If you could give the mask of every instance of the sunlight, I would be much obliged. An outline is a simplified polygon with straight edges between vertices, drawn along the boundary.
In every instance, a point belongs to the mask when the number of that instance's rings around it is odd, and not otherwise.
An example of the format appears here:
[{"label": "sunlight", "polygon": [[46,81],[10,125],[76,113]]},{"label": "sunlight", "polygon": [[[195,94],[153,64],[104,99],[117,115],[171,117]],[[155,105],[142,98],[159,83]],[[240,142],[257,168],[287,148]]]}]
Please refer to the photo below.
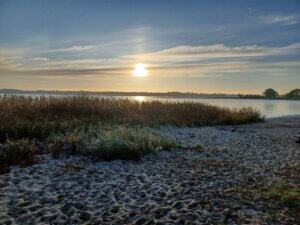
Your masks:
[{"label": "sunlight", "polygon": [[139,64],[136,64],[134,69],[133,72],[134,76],[139,77],[146,77],[148,75],[148,71],[146,69],[146,65],[141,63],[137,63]]},{"label": "sunlight", "polygon": [[143,102],[145,99],[145,97],[143,96],[135,96],[134,99],[139,102]]}]

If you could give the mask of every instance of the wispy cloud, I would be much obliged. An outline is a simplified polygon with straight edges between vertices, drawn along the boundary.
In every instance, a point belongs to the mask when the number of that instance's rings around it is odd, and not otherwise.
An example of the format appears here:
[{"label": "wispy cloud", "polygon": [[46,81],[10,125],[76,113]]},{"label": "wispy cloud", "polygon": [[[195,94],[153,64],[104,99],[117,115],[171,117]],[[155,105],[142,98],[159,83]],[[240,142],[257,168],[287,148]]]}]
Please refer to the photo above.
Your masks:
[{"label": "wispy cloud", "polygon": [[299,21],[299,16],[297,15],[267,15],[269,16],[265,16],[261,17],[261,19],[264,23],[269,24],[274,24],[289,25],[293,25],[298,23]]},{"label": "wispy cloud", "polygon": [[202,46],[191,46],[187,45],[181,46],[177,46],[170,48],[150,53],[145,54],[131,55],[123,56],[126,58],[133,60],[141,60],[155,62],[183,62],[193,60],[213,59],[230,58],[256,57],[261,56],[267,56],[282,55],[300,53],[300,43],[290,45],[281,47],[272,47],[252,45],[248,46],[238,46],[236,47],[226,46],[223,44],[218,44]]},{"label": "wispy cloud", "polygon": [[16,68],[22,67],[23,65],[23,63],[21,63],[18,57],[9,58],[7,57],[1,57],[0,55],[0,76],[1,74],[1,70],[8,69],[8,70],[12,70]]},{"label": "wispy cloud", "polygon": [[98,48],[98,46],[92,45],[74,45],[72,46],[67,48],[63,48],[51,50],[53,52],[79,52],[84,51],[97,50]]},{"label": "wispy cloud", "polygon": [[44,61],[50,60],[48,58],[42,57],[34,57],[36,58],[31,58],[31,60]]}]

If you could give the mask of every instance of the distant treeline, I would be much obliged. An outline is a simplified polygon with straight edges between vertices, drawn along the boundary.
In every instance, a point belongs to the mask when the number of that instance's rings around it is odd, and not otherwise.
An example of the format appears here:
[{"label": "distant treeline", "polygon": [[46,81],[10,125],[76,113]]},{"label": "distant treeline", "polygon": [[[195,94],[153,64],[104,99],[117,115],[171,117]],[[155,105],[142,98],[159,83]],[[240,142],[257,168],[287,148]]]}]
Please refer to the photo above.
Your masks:
[{"label": "distant treeline", "polygon": [[236,95],[240,98],[245,99],[274,99],[291,100],[300,100],[300,89],[294,89],[285,94],[281,95],[278,92],[271,88],[267,88],[262,94],[263,95],[253,95],[249,94],[245,95],[240,94]]},{"label": "distant treeline", "polygon": [[33,94],[42,95],[83,95],[116,96],[146,96],[150,97],[173,98],[201,98],[224,99],[234,99],[238,98],[247,99],[273,99],[300,100],[300,89],[294,89],[287,93],[279,96],[278,92],[271,88],[267,88],[261,95],[253,94],[245,94],[247,95],[239,94],[229,94],[215,93],[211,94],[188,92],[183,93],[181,92],[120,92],[116,91],[106,92],[79,91],[60,91],[38,90],[33,91],[31,90],[7,89],[0,89],[0,94],[18,94],[35,95]]}]

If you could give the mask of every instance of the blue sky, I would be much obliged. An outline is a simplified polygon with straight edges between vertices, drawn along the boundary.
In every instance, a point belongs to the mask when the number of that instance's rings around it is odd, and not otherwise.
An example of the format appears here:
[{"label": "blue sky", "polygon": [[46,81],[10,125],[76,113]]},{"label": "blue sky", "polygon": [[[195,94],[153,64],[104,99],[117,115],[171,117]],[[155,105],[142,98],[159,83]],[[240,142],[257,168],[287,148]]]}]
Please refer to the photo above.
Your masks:
[{"label": "blue sky", "polygon": [[[138,0],[69,1],[19,0],[1,0],[0,8],[0,88],[64,90],[133,91],[178,91],[238,93],[261,93],[266,87],[272,87],[283,93],[300,86],[300,1],[281,0],[275,1],[237,1],[229,0],[225,1],[157,0],[148,1]],[[147,65],[148,77],[138,78],[132,75],[133,66],[139,62]]]}]

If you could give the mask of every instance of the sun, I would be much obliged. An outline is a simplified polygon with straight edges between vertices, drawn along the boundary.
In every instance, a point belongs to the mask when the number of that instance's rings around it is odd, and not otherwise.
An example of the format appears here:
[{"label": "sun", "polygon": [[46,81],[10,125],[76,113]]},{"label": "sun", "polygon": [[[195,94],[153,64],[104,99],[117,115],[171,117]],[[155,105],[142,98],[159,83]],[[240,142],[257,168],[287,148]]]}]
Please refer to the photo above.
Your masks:
[{"label": "sun", "polygon": [[137,77],[146,77],[148,74],[148,72],[146,68],[147,66],[145,64],[139,63],[134,66],[133,75]]}]

